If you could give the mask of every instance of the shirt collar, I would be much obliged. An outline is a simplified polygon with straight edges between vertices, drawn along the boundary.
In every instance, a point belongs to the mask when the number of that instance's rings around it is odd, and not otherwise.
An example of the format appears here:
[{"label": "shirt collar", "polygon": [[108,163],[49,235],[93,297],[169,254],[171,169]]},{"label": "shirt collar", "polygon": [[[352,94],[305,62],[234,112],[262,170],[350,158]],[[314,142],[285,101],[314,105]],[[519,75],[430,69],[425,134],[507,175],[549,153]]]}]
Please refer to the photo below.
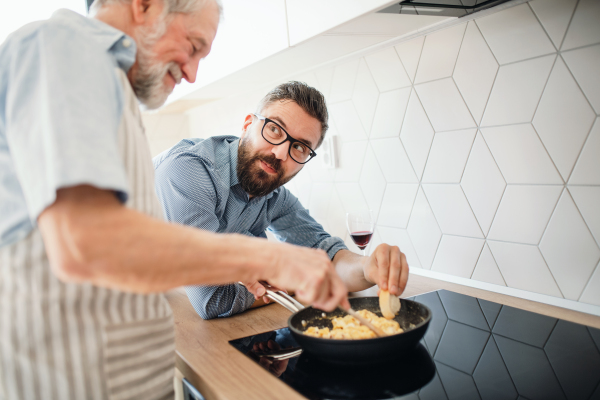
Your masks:
[{"label": "shirt collar", "polygon": [[[246,195],[246,199],[250,199],[249,198],[248,194],[242,189],[238,179],[237,172],[238,150],[240,139],[237,139],[230,143],[229,153],[230,159],[230,188],[238,187],[240,192],[242,192]],[[257,199],[261,199],[268,200],[274,195],[274,190],[265,196],[259,197],[255,197],[251,200]]]},{"label": "shirt collar", "polygon": [[127,73],[135,61],[137,48],[134,40],[123,32],[97,19],[86,17],[67,9],[61,9],[52,14],[52,19],[58,19],[65,23],[74,27],[92,36],[93,38],[100,46],[113,55],[119,67]]}]

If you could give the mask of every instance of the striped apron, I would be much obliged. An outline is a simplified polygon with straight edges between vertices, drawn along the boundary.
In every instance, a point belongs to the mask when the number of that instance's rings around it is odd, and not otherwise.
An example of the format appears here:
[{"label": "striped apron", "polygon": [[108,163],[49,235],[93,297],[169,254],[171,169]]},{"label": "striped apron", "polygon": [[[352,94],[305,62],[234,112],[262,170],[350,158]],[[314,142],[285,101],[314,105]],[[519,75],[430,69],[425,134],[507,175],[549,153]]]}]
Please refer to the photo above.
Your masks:
[{"label": "striped apron", "polygon": [[[31,399],[81,400],[86,399],[162,399],[173,398],[174,350],[174,327],[171,309],[162,294],[142,295],[97,287],[90,284],[73,284],[60,282],[52,273],[40,232],[36,227],[26,238],[14,244],[0,248],[0,400]],[[119,129],[119,146],[128,178],[130,190],[126,206],[162,219],[162,210],[154,189],[154,171],[137,101],[124,72],[116,69],[124,91],[125,105]]]}]

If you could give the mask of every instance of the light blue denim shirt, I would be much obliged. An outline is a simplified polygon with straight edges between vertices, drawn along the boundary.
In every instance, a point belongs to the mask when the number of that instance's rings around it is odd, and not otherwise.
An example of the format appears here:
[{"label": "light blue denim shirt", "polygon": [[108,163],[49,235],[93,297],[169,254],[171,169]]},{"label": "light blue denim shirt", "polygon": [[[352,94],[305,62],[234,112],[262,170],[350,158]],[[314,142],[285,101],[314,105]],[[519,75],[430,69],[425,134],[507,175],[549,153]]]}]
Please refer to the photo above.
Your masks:
[{"label": "light blue denim shirt", "polygon": [[[206,139],[184,139],[172,148],[154,157],[156,187],[166,218],[171,221],[218,233],[239,233],[249,236],[266,238],[265,230],[272,232],[279,240],[296,245],[321,249],[327,252],[331,260],[339,250],[347,249],[342,239],[330,236],[310,215],[295,196],[284,187],[280,187],[265,196],[250,199],[239,183],[237,176],[237,154],[239,138],[232,136],[216,136]],[[193,306],[200,316],[205,319],[230,316],[248,309],[254,302],[254,297],[242,286],[234,284],[222,286],[187,286],[186,291]]]},{"label": "light blue denim shirt", "polygon": [[123,93],[115,71],[117,67],[127,72],[135,60],[136,48],[133,40],[120,31],[100,21],[88,18],[67,10],[58,10],[50,19],[29,24],[12,33],[0,47],[0,247],[13,243],[25,237],[36,225],[37,218],[43,210],[55,201],[57,189],[86,183],[104,189],[114,190],[121,201],[126,201],[128,183],[117,145],[117,132],[123,108]]}]

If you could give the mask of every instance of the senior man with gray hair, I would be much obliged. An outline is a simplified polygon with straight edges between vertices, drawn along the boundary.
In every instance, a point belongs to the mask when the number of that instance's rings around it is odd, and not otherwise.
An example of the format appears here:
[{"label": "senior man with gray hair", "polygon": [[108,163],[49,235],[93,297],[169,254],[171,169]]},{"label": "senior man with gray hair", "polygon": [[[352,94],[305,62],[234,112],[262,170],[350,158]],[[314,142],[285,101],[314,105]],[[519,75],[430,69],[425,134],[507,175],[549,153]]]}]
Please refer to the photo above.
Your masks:
[{"label": "senior man with gray hair", "polygon": [[265,279],[287,289],[295,289],[301,299],[330,311],[340,302],[347,306],[346,289],[324,252],[233,235],[221,235],[164,222],[154,186],[154,170],[140,118],[138,100],[149,108],[159,107],[182,78],[194,83],[199,60],[208,54],[217,31],[221,6],[214,0],[99,0],[92,6],[96,18],[87,18],[66,10],[57,11],[49,20],[32,23],[16,31],[0,47],[0,274],[0,399],[164,399],[173,397],[174,341],[173,316],[162,292],[181,285],[214,284]]}]

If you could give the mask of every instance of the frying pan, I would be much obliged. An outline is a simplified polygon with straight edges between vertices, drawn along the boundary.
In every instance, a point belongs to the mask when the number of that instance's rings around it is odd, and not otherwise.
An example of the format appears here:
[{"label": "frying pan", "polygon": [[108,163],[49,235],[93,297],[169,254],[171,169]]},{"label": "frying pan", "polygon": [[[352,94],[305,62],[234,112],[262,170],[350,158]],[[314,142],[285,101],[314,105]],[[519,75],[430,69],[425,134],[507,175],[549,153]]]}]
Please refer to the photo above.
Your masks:
[{"label": "frying pan", "polygon": [[[294,338],[305,352],[323,361],[338,364],[373,364],[397,359],[405,353],[413,350],[425,334],[430,322],[432,314],[428,307],[415,301],[401,299],[401,308],[399,314],[394,318],[405,332],[388,336],[369,339],[348,340],[326,339],[309,336],[302,333],[310,326],[334,328],[330,319],[337,317],[342,317],[347,314],[343,311],[338,309],[332,312],[325,313],[321,310],[311,307],[307,307],[292,314],[288,320],[288,326]],[[352,309],[359,311],[365,309],[374,313],[381,317],[378,297],[349,298]],[[301,321],[307,321],[304,327]]]}]

